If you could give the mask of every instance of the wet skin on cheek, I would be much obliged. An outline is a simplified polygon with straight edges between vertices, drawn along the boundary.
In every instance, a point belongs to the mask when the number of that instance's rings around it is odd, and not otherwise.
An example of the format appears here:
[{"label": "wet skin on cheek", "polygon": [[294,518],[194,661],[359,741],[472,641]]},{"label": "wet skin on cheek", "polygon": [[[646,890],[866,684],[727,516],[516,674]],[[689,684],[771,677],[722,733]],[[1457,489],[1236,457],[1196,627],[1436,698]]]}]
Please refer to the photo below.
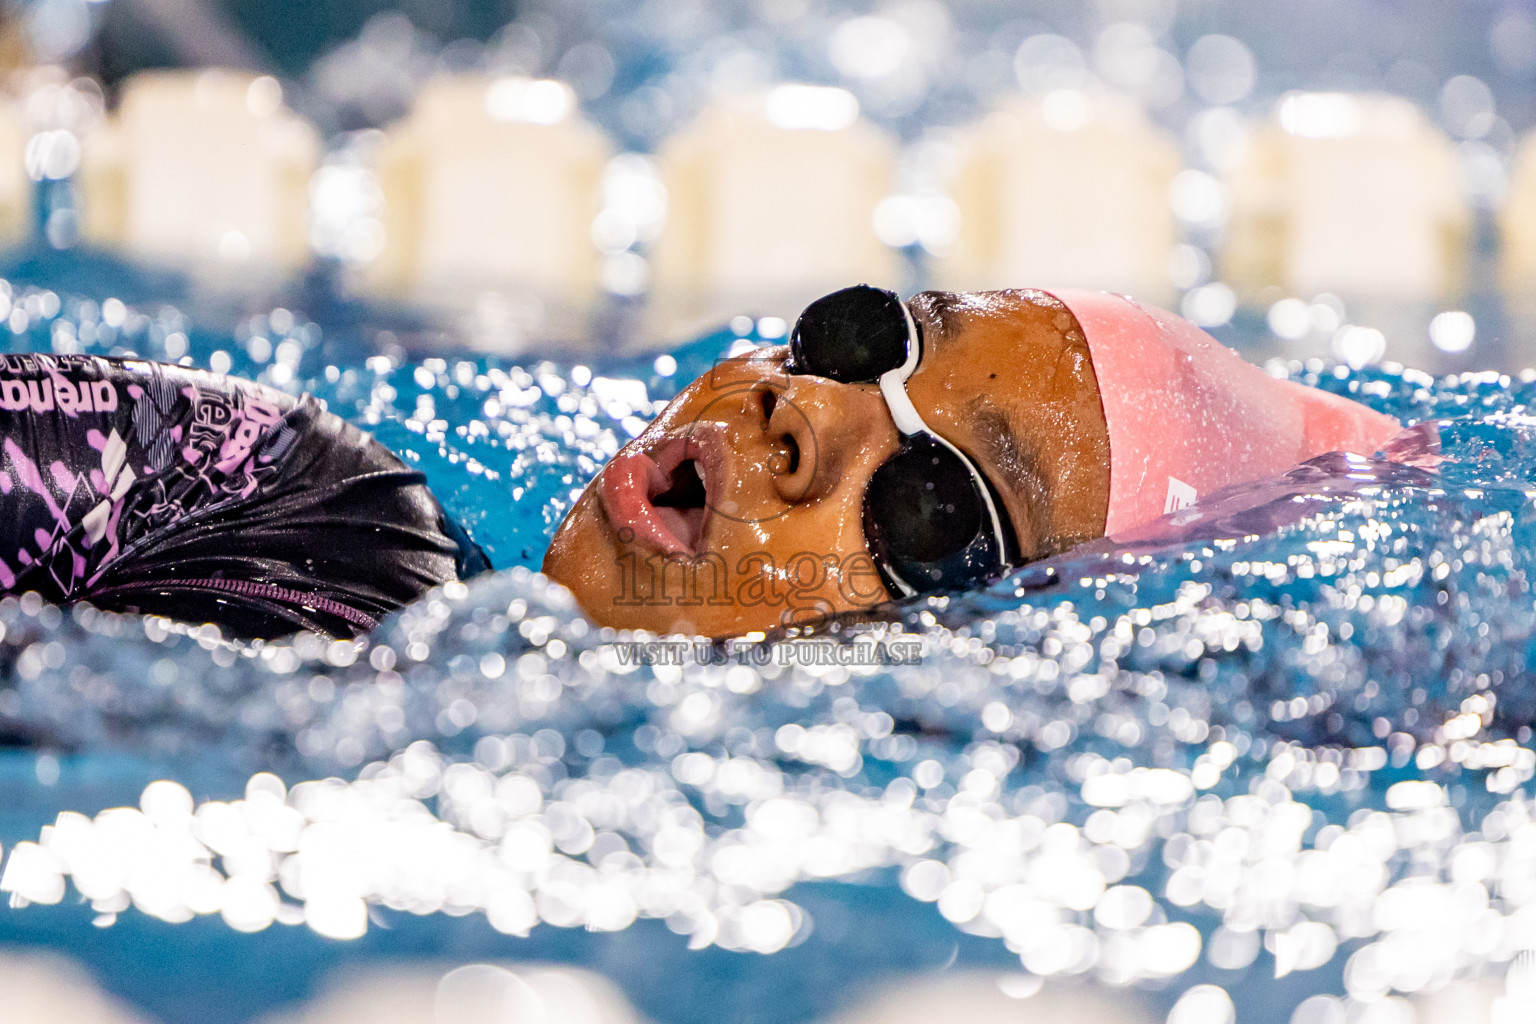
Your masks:
[{"label": "wet skin on cheek", "polygon": [[[872,472],[897,449],[900,439],[877,387],[783,373],[783,348],[723,363],[687,387],[651,426],[619,454],[568,515],[545,558],[545,572],[568,587],[596,622],[617,627],[726,636],[811,622],[835,613],[864,610],[889,598],[870,556],[862,524],[862,502]],[[1043,557],[1102,534],[1108,496],[1108,438],[1086,345],[1071,313],[1041,292],[961,294],[923,293],[910,303],[928,338],[921,367],[907,385],[914,403],[933,428],[968,453],[998,490],[1027,559]],[[677,459],[681,450],[706,468],[702,530],[691,545],[669,531],[645,533],[648,511],[676,524],[663,490],[677,473],[648,476],[643,496],[631,488],[628,504],[613,497],[612,477],[631,453],[654,453],[663,464]],[[638,505],[640,531],[625,516]]]}]

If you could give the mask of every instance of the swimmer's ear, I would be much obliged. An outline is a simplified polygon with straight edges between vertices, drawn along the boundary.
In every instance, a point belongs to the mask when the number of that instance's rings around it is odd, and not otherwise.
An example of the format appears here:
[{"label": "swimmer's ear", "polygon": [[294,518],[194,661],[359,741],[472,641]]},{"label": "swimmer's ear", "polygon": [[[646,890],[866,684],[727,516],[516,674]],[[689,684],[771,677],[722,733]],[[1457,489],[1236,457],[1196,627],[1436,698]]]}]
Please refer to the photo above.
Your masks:
[{"label": "swimmer's ear", "polygon": [[458,549],[456,556],[456,573],[462,581],[494,570],[485,553],[460,524],[444,510],[441,515],[444,532],[454,542]]}]

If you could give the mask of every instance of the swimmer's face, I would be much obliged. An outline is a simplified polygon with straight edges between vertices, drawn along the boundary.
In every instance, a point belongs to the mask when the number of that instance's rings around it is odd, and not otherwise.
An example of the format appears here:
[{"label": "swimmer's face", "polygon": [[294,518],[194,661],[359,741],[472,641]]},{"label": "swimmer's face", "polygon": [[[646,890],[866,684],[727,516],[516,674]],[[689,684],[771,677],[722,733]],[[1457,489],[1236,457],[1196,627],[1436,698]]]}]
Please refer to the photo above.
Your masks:
[{"label": "swimmer's face", "polygon": [[[862,507],[871,476],[903,440],[876,384],[847,384],[786,370],[787,349],[780,346],[725,362],[689,385],[640,436],[624,447],[580,497],[558,532],[544,561],[544,572],[568,587],[595,622],[616,627],[722,636],[802,624],[890,600],[865,535]],[[1024,561],[1047,556],[1103,534],[1109,489],[1108,435],[1085,340],[1071,312],[1044,292],[1011,291],[982,293],[923,292],[907,304],[924,331],[923,363],[906,384],[912,402],[929,427],[969,456],[1001,499]]]}]

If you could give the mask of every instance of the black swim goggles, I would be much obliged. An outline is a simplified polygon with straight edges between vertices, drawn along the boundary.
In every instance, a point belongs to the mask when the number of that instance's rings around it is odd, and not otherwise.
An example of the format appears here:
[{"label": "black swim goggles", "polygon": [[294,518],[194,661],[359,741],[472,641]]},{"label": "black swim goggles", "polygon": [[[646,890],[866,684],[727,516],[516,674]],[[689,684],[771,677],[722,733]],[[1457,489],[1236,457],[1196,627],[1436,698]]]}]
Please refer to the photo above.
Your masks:
[{"label": "black swim goggles", "polygon": [[942,590],[970,589],[1017,561],[1017,545],[1003,504],[973,460],[926,425],[911,401],[905,386],[922,359],[922,329],[895,292],[860,284],[831,293],[811,303],[800,316],[791,334],[788,372],[820,376],[842,383],[877,383],[903,440],[899,449],[873,472],[863,503],[863,524],[869,547],[888,589],[901,598]]}]

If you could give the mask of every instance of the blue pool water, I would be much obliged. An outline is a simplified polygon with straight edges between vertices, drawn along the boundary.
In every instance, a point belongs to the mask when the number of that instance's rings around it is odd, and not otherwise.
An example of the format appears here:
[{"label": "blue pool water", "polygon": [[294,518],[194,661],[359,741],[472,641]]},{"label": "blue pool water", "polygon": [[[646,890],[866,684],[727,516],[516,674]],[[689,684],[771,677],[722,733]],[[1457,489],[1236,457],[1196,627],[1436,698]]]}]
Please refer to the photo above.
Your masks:
[{"label": "blue pool water", "polygon": [[1491,374],[1437,379],[1407,369],[1290,364],[1291,376],[1439,428],[1442,462],[1419,449],[1413,465],[1329,456],[1143,532],[1025,569],[982,594],[907,605],[896,622],[846,627],[825,642],[917,639],[924,661],[897,669],[760,664],[744,649],[715,664],[633,666],[532,569],[574,494],[680,385],[754,333],[723,330],[658,361],[525,361],[393,351],[343,309],[317,323],[276,308],[226,326],[169,308],[11,285],[0,346],[182,358],[317,395],[417,465],[503,571],[422,599],[358,646],[301,638],[247,649],[168,623],[0,599],[0,716],[34,746],[0,751],[0,832],[13,908],[0,912],[0,942],[58,947],[81,959],[102,983],[164,1021],[246,1021],[307,996],[342,966],[425,958],[563,961],[603,972],[661,1024],[729,1019],[789,1024],[824,1018],[893,976],[968,967],[1124,987],[1159,1015],[1197,983],[1226,987],[1243,1022],[1284,1021],[1308,995],[1379,1004],[1473,976],[1500,978],[1518,952],[1536,946],[1531,675],[1536,531],[1536,427],[1530,382]]}]

